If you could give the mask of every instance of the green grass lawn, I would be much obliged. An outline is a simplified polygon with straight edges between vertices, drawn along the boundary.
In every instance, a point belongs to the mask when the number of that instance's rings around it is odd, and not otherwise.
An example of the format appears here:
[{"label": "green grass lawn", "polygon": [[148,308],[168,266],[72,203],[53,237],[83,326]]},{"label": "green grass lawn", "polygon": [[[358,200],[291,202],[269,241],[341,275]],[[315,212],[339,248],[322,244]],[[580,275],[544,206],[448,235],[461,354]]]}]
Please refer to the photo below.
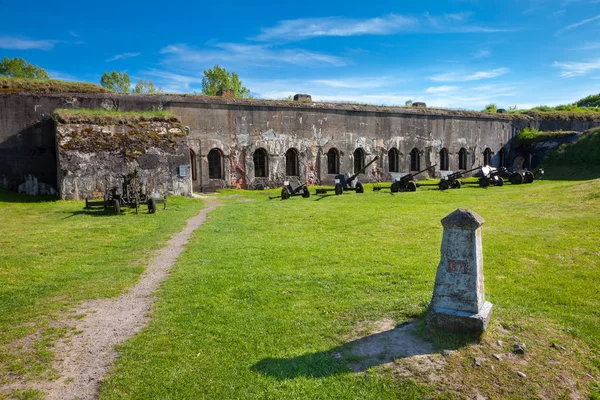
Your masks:
[{"label": "green grass lawn", "polygon": [[[269,192],[226,192],[221,201],[227,205],[212,212],[210,220],[198,230],[160,292],[152,322],[142,332],[120,347],[121,355],[114,370],[102,387],[100,399],[212,399],[299,398],[362,399],[473,396],[473,389],[496,398],[559,397],[570,393],[564,388],[571,373],[574,387],[587,395],[599,392],[586,373],[598,379],[600,344],[600,180],[590,181],[543,181],[532,184],[487,188],[470,187],[443,192],[422,188],[413,193],[372,192],[368,184],[367,193],[268,201]],[[353,372],[344,360],[332,355],[345,350],[348,342],[370,333],[376,322],[389,318],[397,324],[422,319],[432,294],[442,235],[441,218],[458,208],[471,208],[486,220],[482,228],[486,298],[495,305],[491,328],[479,345],[458,337],[417,330],[437,346],[456,350],[445,370],[449,376],[458,377],[455,383],[433,384],[417,373],[408,377],[397,374],[397,363],[373,366],[364,372]],[[495,370],[473,367],[473,357],[491,350],[497,338],[505,340],[504,351],[510,352],[508,340],[516,335],[529,349],[523,358],[498,362]],[[528,374],[526,379],[516,376],[516,366]],[[558,355],[552,343],[566,348]],[[252,202],[237,200],[254,197]]]},{"label": "green grass lawn", "polygon": [[116,296],[135,283],[143,270],[150,250],[154,250],[167,241],[170,235],[182,229],[186,219],[198,213],[202,206],[201,201],[175,197],[169,200],[169,210],[159,209],[155,215],[147,214],[145,206],[138,215],[128,211],[122,215],[110,215],[101,210],[84,210],[84,201],[62,201],[26,196],[0,191],[0,226],[2,230],[0,258],[0,386],[14,379],[52,378],[54,373],[49,367],[53,356],[51,343],[66,333],[64,328],[58,328],[54,322],[81,300]]}]

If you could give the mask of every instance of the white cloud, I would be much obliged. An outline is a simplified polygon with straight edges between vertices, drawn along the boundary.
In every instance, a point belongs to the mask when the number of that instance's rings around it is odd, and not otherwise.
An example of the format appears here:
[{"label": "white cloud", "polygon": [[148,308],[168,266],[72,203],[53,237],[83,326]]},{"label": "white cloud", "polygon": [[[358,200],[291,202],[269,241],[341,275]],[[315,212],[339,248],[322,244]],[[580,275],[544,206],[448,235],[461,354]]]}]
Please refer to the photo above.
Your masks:
[{"label": "white cloud", "polygon": [[502,67],[488,71],[481,71],[469,73],[455,72],[449,72],[436,75],[429,77],[428,79],[438,82],[460,82],[475,81],[485,79],[489,79],[497,77],[505,74],[511,71],[507,68]]},{"label": "white cloud", "polygon": [[318,53],[300,49],[275,49],[268,45],[252,45],[229,43],[218,43],[211,49],[193,49],[185,45],[171,45],[162,49],[161,53],[167,55],[166,62],[175,64],[192,63],[199,65],[208,65],[214,63],[240,64],[247,65],[270,66],[288,64],[310,66],[317,65],[342,66],[346,64],[342,58],[324,53]]},{"label": "white cloud", "polygon": [[138,56],[142,53],[138,52],[126,52],[128,53],[124,53],[118,54],[106,60],[107,62],[114,61],[121,59],[137,57]]},{"label": "white cloud", "polygon": [[391,80],[389,77],[355,77],[357,78],[337,79],[325,79],[313,80],[309,81],[310,83],[321,86],[326,86],[334,88],[353,89],[366,89],[383,87],[389,85]]},{"label": "white cloud", "polygon": [[475,59],[490,57],[491,53],[489,50],[484,49],[480,49],[473,54],[472,58]]},{"label": "white cloud", "polygon": [[268,41],[274,39],[296,41],[315,37],[330,36],[382,35],[401,32],[407,30],[414,29],[418,24],[418,19],[392,14],[382,17],[367,19],[353,19],[338,17],[315,18],[288,20],[279,21],[273,28],[263,28],[261,33],[253,39],[260,41]]},{"label": "white cloud", "polygon": [[155,80],[156,86],[159,86],[163,88],[164,92],[169,93],[188,93],[196,91],[200,92],[202,88],[201,86],[202,80],[202,76],[188,76],[155,69],[149,69],[151,70],[141,71],[139,75],[155,77],[159,78]]},{"label": "white cloud", "polygon": [[593,21],[600,20],[600,15],[597,15],[597,16],[583,20],[577,23],[569,25],[559,30],[555,33],[555,36],[559,35],[564,32],[581,26]]},{"label": "white cloud", "polygon": [[595,60],[587,62],[554,62],[553,66],[558,68],[563,71],[559,74],[563,77],[569,78],[584,75],[593,71],[600,70],[600,59]]},{"label": "white cloud", "polygon": [[429,87],[424,91],[427,93],[448,93],[453,92],[461,88],[457,86],[438,86],[436,87]]},{"label": "white cloud", "polygon": [[417,17],[394,14],[368,19],[355,19],[339,17],[307,18],[279,21],[274,27],[261,29],[261,33],[252,39],[259,41],[296,41],[319,37],[340,37],[366,35],[387,35],[416,32],[425,33],[434,33],[457,32],[461,33],[480,32],[504,32],[508,29],[492,28],[472,25],[467,21],[472,17],[470,13],[445,14],[440,16],[432,16],[427,13],[422,17]]},{"label": "white cloud", "polygon": [[4,49],[25,50],[37,49],[42,50],[50,50],[60,41],[54,40],[33,40],[20,37],[4,35],[0,37],[0,48]]}]

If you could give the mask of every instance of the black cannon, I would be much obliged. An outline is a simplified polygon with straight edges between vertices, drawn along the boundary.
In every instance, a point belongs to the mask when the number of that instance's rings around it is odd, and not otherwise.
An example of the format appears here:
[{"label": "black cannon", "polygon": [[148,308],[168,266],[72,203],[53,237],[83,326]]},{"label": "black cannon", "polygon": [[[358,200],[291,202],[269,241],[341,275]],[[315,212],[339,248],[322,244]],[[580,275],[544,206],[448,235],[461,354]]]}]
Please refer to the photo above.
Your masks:
[{"label": "black cannon", "polygon": [[364,186],[357,179],[358,175],[362,173],[372,164],[380,158],[377,156],[372,159],[372,160],[356,173],[348,177],[349,174],[340,174],[335,176],[335,186],[333,189],[329,188],[316,188],[316,194],[325,194],[329,191],[335,191],[335,195],[341,195],[345,191],[354,191],[357,193],[364,193]]},{"label": "black cannon", "polygon": [[[509,181],[513,184],[521,184],[525,183],[525,184],[533,182],[535,178],[533,173],[527,169],[519,170],[515,170],[519,167],[514,167],[508,170],[508,175]],[[543,175],[543,169],[542,172]]]},{"label": "black cannon", "polygon": [[490,186],[503,186],[504,182],[502,175],[506,173],[506,169],[503,167],[498,168],[487,166],[482,167],[477,181],[468,182],[462,181],[460,185],[472,184],[476,184],[483,188],[486,188]]},{"label": "black cannon", "polygon": [[[135,209],[137,215],[141,204],[146,203],[148,207],[148,212],[152,214],[156,212],[157,208],[157,204],[164,204],[164,210],[167,206],[167,195],[161,196],[157,193],[148,196],[146,189],[139,179],[137,170],[134,170],[132,173],[122,176],[123,180],[121,190],[116,186],[109,189],[108,193],[105,193],[103,200],[91,200],[88,198],[85,199],[85,208],[90,209],[96,207],[102,207],[106,210],[111,209],[115,214],[119,214],[122,206],[128,206]],[[107,178],[105,178],[107,188],[109,186]]]},{"label": "black cannon", "polygon": [[300,184],[295,188],[292,187],[289,181],[284,181],[284,187],[282,188],[280,196],[269,196],[269,199],[273,199],[280,198],[283,200],[289,199],[290,197],[301,196],[304,198],[310,197],[310,193],[308,188],[305,182]]},{"label": "black cannon", "polygon": [[380,186],[376,185],[373,189],[375,191],[379,191],[383,189],[390,189],[391,193],[404,192],[412,191],[416,191],[417,185],[414,181],[414,177],[438,165],[436,164],[433,165],[415,173],[410,173],[403,176],[398,180],[394,181],[390,186]]},{"label": "black cannon", "polygon": [[470,170],[453,172],[442,178],[438,184],[438,188],[441,190],[446,190],[451,188],[454,189],[461,189],[462,183],[458,179],[463,177],[467,173],[477,170],[482,167],[477,167]]}]

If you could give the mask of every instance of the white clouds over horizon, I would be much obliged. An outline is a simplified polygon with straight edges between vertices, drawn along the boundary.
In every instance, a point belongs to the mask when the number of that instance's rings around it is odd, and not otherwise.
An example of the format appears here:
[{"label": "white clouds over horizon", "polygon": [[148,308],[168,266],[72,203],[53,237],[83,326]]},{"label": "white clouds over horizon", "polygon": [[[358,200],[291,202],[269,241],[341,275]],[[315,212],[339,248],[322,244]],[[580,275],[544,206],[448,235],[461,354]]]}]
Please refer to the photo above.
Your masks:
[{"label": "white clouds over horizon", "polygon": [[34,49],[47,51],[53,49],[54,47],[59,41],[55,40],[34,40],[16,36],[2,35],[0,38],[0,49],[23,50],[29,50]]},{"label": "white clouds over horizon", "polygon": [[462,72],[448,72],[428,77],[429,80],[437,82],[461,82],[476,81],[484,79],[489,79],[501,76],[506,74],[511,71],[507,68],[502,67],[487,71],[480,71],[468,73]]},{"label": "white clouds over horizon", "polygon": [[138,52],[126,52],[128,53],[124,53],[118,54],[106,60],[108,62],[115,61],[121,59],[131,58],[139,56],[142,53]]},{"label": "white clouds over horizon", "polygon": [[162,49],[159,53],[167,55],[165,62],[170,63],[192,63],[205,66],[217,62],[226,62],[230,64],[264,66],[271,66],[287,64],[309,66],[315,65],[320,66],[324,65],[341,66],[347,64],[342,58],[324,53],[313,52],[302,49],[276,49],[269,45],[240,44],[236,43],[217,43],[210,48],[202,49],[196,49],[184,44],[170,45]]},{"label": "white clouds over horizon", "polygon": [[554,62],[553,66],[558,68],[562,70],[560,76],[568,78],[585,75],[586,74],[593,71],[600,70],[600,58],[595,60],[586,62]]},{"label": "white clouds over horizon", "polygon": [[481,26],[468,23],[472,13],[457,13],[434,16],[426,13],[421,17],[410,16],[395,14],[390,14],[380,17],[361,19],[338,17],[304,18],[278,21],[275,26],[261,29],[261,33],[251,39],[264,42],[271,41],[297,41],[320,37],[340,37],[370,35],[389,35],[405,33],[482,33],[505,32],[513,29],[507,29]]}]

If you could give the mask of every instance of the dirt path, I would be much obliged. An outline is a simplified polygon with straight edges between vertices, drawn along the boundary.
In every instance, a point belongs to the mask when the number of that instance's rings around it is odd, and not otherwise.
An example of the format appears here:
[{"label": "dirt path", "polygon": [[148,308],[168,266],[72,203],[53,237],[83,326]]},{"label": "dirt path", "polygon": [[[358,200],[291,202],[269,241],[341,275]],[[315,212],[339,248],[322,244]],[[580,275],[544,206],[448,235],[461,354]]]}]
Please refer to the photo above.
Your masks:
[{"label": "dirt path", "polygon": [[114,348],[140,331],[150,321],[149,313],[155,301],[153,294],[167,277],[174,264],[188,242],[193,231],[200,227],[207,218],[207,214],[219,205],[218,200],[213,197],[204,197],[206,202],[205,207],[198,215],[188,220],[185,228],[170,239],[167,244],[149,263],[147,269],[141,276],[139,282],[126,293],[117,298],[90,301],[83,304],[76,310],[78,314],[87,314],[83,319],[72,321],[69,325],[74,326],[78,333],[58,342],[55,348],[55,361],[53,367],[57,370],[61,377],[54,382],[26,385],[46,392],[48,399],[91,399],[96,398],[101,381],[118,355]]}]

